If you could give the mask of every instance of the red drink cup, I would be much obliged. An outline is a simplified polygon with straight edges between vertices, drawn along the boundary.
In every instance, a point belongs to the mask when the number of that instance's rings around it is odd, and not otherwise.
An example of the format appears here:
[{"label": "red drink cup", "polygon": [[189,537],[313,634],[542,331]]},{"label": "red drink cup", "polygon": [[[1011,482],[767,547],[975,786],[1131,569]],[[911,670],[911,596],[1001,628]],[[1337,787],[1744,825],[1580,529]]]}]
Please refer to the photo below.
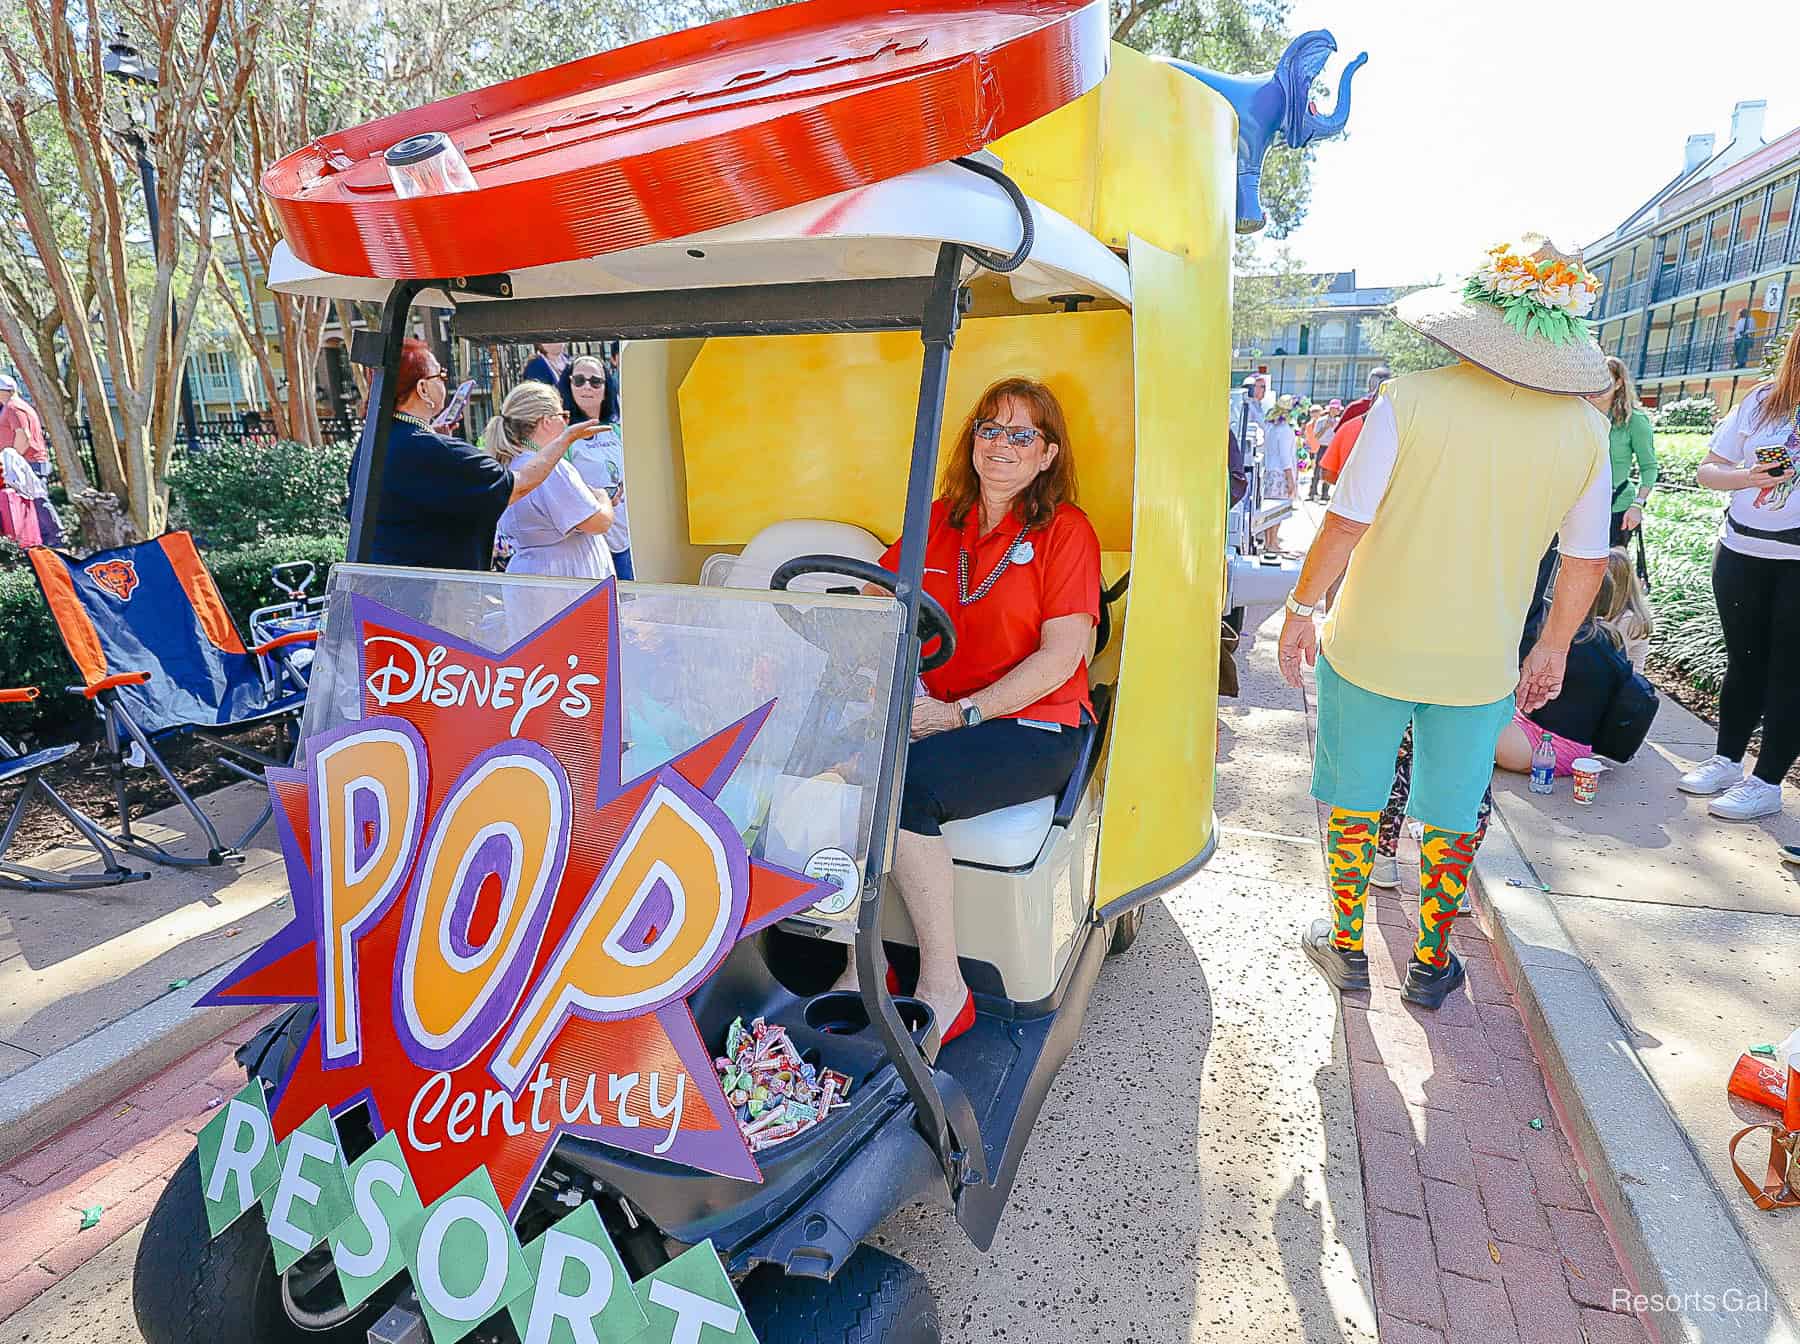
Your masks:
[{"label": "red drink cup", "polygon": [[1580,757],[1571,763],[1574,801],[1579,804],[1591,805],[1596,797],[1599,777],[1605,766],[1594,757]]}]

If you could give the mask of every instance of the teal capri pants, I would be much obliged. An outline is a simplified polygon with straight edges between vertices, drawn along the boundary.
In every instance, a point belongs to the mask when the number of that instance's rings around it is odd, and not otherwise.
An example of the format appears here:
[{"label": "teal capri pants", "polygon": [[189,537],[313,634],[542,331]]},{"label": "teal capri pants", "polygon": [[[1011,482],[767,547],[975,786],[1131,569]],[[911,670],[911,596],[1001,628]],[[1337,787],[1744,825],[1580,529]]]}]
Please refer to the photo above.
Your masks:
[{"label": "teal capri pants", "polygon": [[1477,826],[1479,805],[1493,775],[1495,748],[1502,729],[1513,719],[1513,695],[1481,706],[1447,706],[1403,701],[1365,690],[1340,676],[1322,654],[1316,664],[1317,722],[1312,795],[1326,805],[1361,812],[1379,812],[1387,803],[1393,783],[1395,758],[1408,723],[1414,728],[1414,759],[1408,813],[1427,826],[1454,833],[1472,832]]}]

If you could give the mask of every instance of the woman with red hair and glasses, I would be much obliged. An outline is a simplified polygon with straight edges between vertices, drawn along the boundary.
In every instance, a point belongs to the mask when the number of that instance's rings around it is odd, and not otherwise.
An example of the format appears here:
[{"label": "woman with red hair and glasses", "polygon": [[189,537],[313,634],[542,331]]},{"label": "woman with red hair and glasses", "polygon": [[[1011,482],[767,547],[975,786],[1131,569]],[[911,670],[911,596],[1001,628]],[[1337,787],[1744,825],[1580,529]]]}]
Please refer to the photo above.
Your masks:
[{"label": "woman with red hair and glasses", "polygon": [[[542,450],[507,467],[476,446],[433,430],[431,423],[448,401],[447,374],[428,343],[411,337],[404,342],[398,369],[396,411],[389,437],[380,499],[374,502],[374,538],[367,559],[373,563],[485,571],[491,567],[496,524],[503,510],[545,484],[572,443],[593,431],[593,422],[571,426]],[[354,494],[358,461],[352,461],[351,489]]]},{"label": "woman with red hair and glasses", "polygon": [[[1093,716],[1086,665],[1100,602],[1100,548],[1093,525],[1075,503],[1075,471],[1064,413],[1050,388],[1026,378],[1009,378],[988,388],[958,433],[929,522],[922,587],[950,614],[957,648],[947,664],[923,674],[923,690],[913,704],[910,747],[892,873],[918,935],[921,961],[917,995],[932,1007],[946,1043],[972,1026],[975,1010],[957,958],[952,905],[953,867],[941,825],[1060,793],[1076,766],[1082,739],[1075,729]],[[880,563],[896,571],[902,542],[895,541]],[[840,986],[856,984],[853,962]]]}]

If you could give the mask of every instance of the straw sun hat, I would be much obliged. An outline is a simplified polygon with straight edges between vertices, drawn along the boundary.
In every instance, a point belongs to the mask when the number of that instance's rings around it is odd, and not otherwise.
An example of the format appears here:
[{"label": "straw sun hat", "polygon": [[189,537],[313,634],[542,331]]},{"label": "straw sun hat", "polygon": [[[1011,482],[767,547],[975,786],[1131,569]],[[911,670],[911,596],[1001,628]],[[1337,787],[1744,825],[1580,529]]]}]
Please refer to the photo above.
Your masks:
[{"label": "straw sun hat", "polygon": [[1577,257],[1560,252],[1542,235],[1529,234],[1514,243],[1496,245],[1466,283],[1423,290],[1401,299],[1394,310],[1398,320],[1461,358],[1511,383],[1550,393],[1578,396],[1603,392],[1612,384],[1603,356],[1585,320],[1599,296],[1600,285]]}]

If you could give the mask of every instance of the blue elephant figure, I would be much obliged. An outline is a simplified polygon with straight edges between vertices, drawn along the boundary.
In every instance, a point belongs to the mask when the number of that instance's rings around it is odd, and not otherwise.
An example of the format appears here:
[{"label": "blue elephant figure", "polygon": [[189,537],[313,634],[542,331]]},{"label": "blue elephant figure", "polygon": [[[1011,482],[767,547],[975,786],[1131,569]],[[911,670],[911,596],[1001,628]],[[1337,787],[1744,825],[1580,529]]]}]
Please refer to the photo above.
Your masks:
[{"label": "blue elephant figure", "polygon": [[1275,71],[1267,75],[1228,76],[1173,58],[1168,63],[1215,89],[1233,106],[1239,119],[1237,208],[1237,230],[1241,233],[1259,232],[1266,223],[1259,196],[1263,160],[1277,133],[1292,148],[1303,148],[1314,141],[1343,132],[1350,113],[1351,79],[1368,58],[1366,53],[1359,54],[1343,70],[1332,113],[1321,116],[1310,98],[1313,84],[1338,46],[1329,30],[1313,30],[1295,37],[1280,57]]}]

